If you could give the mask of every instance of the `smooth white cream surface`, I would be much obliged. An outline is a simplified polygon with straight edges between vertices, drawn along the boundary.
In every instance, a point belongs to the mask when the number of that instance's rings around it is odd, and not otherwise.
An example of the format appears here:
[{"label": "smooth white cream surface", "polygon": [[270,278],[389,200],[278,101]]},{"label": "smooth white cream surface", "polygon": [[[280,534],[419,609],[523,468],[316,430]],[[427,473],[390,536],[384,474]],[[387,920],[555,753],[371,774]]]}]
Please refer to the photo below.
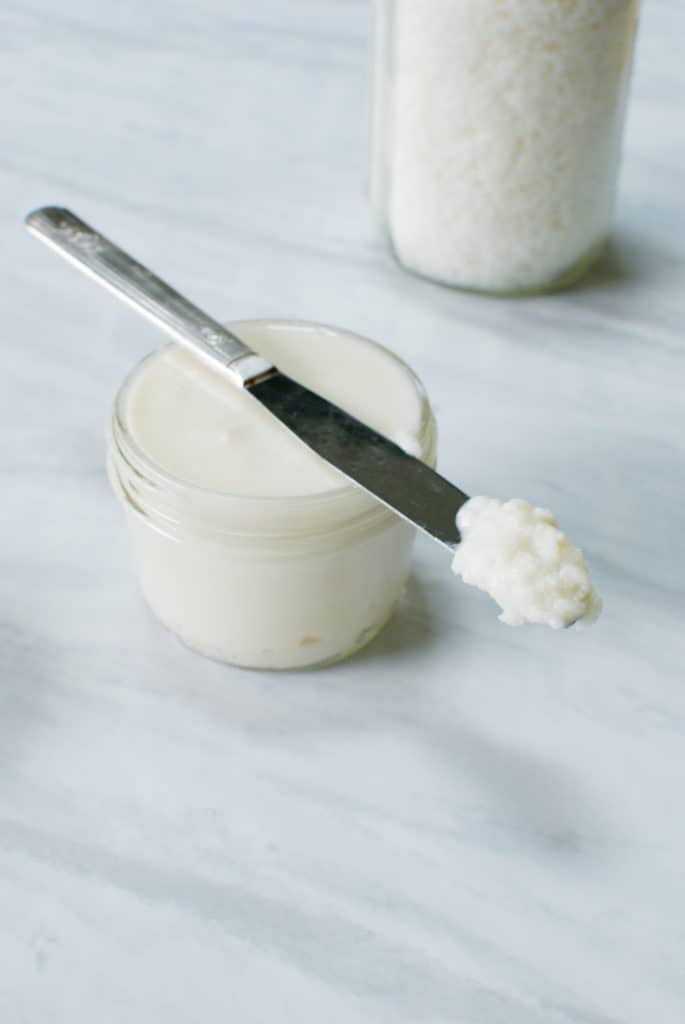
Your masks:
[{"label": "smooth white cream surface", "polygon": [[[153,355],[139,371],[131,390],[126,415],[130,431],[147,456],[175,478],[209,490],[254,497],[282,497],[326,492],[346,485],[343,477],[305,447],[250,396],[184,349],[172,345]],[[267,330],[255,322],[233,325],[237,334],[282,370],[388,436],[414,454],[419,454],[422,405],[420,386],[404,365],[379,346],[348,333],[309,325],[271,325]]]},{"label": "smooth white cream surface", "polygon": [[559,629],[576,622],[588,624],[596,619],[601,610],[601,600],[591,584],[587,565],[582,553],[561,530],[554,515],[548,510],[536,507],[521,498],[504,502],[498,499],[480,496],[470,499],[460,510],[457,521],[462,537],[453,561],[453,571],[467,583],[489,594],[501,607],[500,620],[510,625],[537,623]]}]

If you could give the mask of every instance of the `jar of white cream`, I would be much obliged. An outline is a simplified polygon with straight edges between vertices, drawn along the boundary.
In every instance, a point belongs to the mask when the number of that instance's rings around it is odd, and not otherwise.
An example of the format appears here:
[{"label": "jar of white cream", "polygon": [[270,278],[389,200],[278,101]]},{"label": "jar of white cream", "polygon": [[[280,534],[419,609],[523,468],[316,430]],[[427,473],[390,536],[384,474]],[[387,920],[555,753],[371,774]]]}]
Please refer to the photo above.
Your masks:
[{"label": "jar of white cream", "polygon": [[[108,441],[108,469],[113,488],[125,507],[143,593],[157,618],[194,650],[221,661],[255,668],[290,669],[327,664],[344,658],[368,643],[386,623],[407,579],[414,529],[344,478],[305,447],[249,396],[184,350],[171,345],[147,357],[128,377],[116,398]],[[304,322],[272,320],[233,323],[230,330],[285,371],[434,466],[436,443],[435,422],[422,385],[406,365],[383,347],[346,331]]]}]

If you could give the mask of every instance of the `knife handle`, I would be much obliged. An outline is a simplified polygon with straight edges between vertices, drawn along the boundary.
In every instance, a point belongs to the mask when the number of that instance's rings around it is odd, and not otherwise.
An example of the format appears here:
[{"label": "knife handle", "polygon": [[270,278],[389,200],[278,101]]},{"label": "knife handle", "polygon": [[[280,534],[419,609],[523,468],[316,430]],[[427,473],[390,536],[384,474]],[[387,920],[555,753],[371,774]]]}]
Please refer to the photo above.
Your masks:
[{"label": "knife handle", "polygon": [[26,225],[29,231],[131,306],[138,310],[175,340],[215,366],[219,365],[238,386],[245,387],[274,371],[273,365],[242,343],[239,338],[201,310],[152,272],[67,209],[50,206],[35,210],[26,217]]}]

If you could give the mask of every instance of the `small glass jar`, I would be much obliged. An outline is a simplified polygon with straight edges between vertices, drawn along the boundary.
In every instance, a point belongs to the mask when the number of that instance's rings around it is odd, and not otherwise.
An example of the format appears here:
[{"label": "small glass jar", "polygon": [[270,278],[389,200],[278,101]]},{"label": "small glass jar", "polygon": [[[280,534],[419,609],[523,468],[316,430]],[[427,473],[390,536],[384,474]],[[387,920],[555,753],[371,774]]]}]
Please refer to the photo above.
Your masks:
[{"label": "small glass jar", "polygon": [[572,283],[586,271],[604,247],[612,217],[639,0],[376,0],[371,153],[371,197],[398,262],[410,271],[447,285],[496,294],[517,294],[547,290]]},{"label": "small glass jar", "polygon": [[[114,491],[123,504],[129,524],[141,586],[147,602],[160,621],[190,647],[208,657],[242,666],[271,669],[293,669],[335,662],[352,654],[370,641],[389,619],[407,578],[415,529],[356,487],[343,481],[338,489],[294,497],[246,497],[207,490],[172,476],[149,458],[134,435],[127,411],[130,395],[146,365],[145,359],[129,376],[116,397],[108,440],[108,472]],[[421,418],[419,436],[420,456],[431,465],[435,464],[436,432],[434,417],[420,382],[399,358],[374,343],[332,328],[324,328],[328,342],[344,343],[346,337],[372,345],[405,371],[420,398]],[[273,331],[311,330],[314,325],[282,320],[230,325],[238,334],[243,326]]]}]

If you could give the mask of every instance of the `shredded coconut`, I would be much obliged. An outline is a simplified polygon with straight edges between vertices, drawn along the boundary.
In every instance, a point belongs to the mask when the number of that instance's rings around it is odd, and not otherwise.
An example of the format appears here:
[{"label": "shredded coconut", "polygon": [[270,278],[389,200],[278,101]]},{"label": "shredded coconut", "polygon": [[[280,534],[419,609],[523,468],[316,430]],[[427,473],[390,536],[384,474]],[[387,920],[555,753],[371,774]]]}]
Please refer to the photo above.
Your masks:
[{"label": "shredded coconut", "polygon": [[[636,0],[394,0],[392,24],[379,34],[378,61],[389,61],[387,99],[378,92],[387,129],[388,219],[393,244],[401,263],[422,274],[452,284],[493,291],[513,291],[544,286],[592,258],[606,236],[612,212],[626,94],[637,15]],[[380,47],[390,31],[390,49]]]}]

